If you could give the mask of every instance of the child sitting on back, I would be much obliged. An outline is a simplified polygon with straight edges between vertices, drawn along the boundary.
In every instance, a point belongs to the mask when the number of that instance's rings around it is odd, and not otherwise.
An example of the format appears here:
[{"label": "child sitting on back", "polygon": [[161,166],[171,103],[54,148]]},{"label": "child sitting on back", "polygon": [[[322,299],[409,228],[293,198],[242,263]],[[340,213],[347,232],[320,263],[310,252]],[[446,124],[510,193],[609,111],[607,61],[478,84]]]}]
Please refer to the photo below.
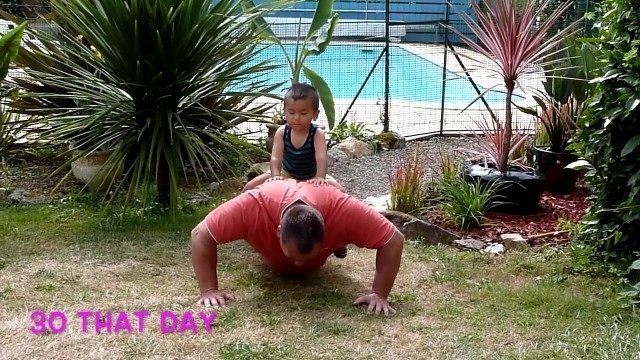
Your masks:
[{"label": "child sitting on back", "polygon": [[[243,192],[252,189],[266,181],[288,178],[305,181],[309,181],[317,185],[327,183],[344,191],[343,187],[327,175],[328,166],[327,161],[327,145],[324,131],[312,122],[319,116],[319,96],[315,88],[307,84],[299,83],[291,86],[285,95],[284,102],[284,111],[286,123],[277,130],[274,137],[270,165],[270,172],[257,176],[245,185]],[[334,253],[336,257],[342,258],[346,256],[346,248],[340,248]]]}]

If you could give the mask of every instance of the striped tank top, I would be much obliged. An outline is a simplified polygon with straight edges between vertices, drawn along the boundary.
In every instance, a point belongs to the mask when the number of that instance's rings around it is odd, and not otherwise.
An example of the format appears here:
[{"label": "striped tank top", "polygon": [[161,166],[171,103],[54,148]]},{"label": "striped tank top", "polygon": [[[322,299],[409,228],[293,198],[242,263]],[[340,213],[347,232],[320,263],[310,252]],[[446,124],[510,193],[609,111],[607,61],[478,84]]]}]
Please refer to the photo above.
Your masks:
[{"label": "striped tank top", "polygon": [[317,129],[318,128],[316,124],[311,124],[307,138],[303,145],[299,148],[294,147],[291,141],[291,127],[286,123],[284,133],[284,144],[283,169],[293,178],[299,180],[308,180],[314,178],[317,171],[314,142],[313,140]]}]

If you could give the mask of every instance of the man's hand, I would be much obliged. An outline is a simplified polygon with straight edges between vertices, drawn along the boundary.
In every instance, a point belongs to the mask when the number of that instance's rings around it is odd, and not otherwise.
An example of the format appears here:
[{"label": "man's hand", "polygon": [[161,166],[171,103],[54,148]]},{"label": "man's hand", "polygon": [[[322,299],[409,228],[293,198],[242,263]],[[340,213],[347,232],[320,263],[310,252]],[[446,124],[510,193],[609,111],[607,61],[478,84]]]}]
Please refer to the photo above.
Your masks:
[{"label": "man's hand", "polygon": [[281,180],[285,179],[281,176],[272,176],[268,178],[264,181],[267,182],[277,180]]},{"label": "man's hand", "polygon": [[201,295],[198,301],[198,305],[203,305],[207,307],[213,306],[216,307],[226,307],[227,303],[235,300],[235,298],[232,294],[223,292],[218,290],[208,290]]},{"label": "man's hand", "polygon": [[326,179],[322,177],[314,177],[313,179],[309,180],[309,182],[315,185],[321,185],[326,183]]},{"label": "man's hand", "polygon": [[390,312],[394,314],[397,312],[389,304],[387,300],[383,297],[375,293],[372,293],[367,295],[359,297],[352,305],[368,305],[367,311],[371,312],[380,313],[384,312],[385,315],[389,315]]}]

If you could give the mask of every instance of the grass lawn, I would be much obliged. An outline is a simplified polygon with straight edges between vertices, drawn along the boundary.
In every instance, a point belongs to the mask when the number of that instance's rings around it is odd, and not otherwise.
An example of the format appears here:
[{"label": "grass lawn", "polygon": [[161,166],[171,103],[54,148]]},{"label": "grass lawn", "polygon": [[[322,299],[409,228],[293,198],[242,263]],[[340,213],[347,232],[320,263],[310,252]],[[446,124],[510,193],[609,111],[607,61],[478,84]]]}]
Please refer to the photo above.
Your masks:
[{"label": "grass lawn", "polygon": [[[206,207],[195,208],[192,214],[180,217],[175,228],[163,217],[119,223],[113,215],[103,215],[89,202],[74,202],[19,208],[0,208],[0,358],[102,358],[335,359],[640,359],[640,320],[629,310],[619,309],[615,280],[571,274],[569,258],[561,248],[532,249],[529,253],[511,253],[501,256],[462,252],[446,247],[428,247],[412,243],[406,245],[401,270],[391,295],[398,314],[393,316],[373,315],[350,303],[369,289],[373,276],[375,251],[351,248],[346,259],[331,258],[323,269],[304,280],[283,279],[268,270],[246,244],[239,242],[219,247],[219,275],[222,289],[232,291],[238,300],[217,314],[209,334],[198,314],[212,315],[213,309],[196,306],[198,292],[190,261],[189,231],[208,212]],[[36,335],[30,332],[33,311],[60,312],[67,318],[65,331]],[[120,311],[125,313],[134,333],[124,331],[96,334],[94,318],[90,316],[84,333],[79,311],[100,311],[102,320],[107,322],[106,312],[111,312],[113,327],[125,328],[124,319],[116,320]],[[161,312],[177,314],[193,313],[197,334],[190,330],[161,333]],[[139,322],[134,312],[148,310],[143,333],[138,331]],[[59,319],[53,322],[54,328],[61,326]]]}]

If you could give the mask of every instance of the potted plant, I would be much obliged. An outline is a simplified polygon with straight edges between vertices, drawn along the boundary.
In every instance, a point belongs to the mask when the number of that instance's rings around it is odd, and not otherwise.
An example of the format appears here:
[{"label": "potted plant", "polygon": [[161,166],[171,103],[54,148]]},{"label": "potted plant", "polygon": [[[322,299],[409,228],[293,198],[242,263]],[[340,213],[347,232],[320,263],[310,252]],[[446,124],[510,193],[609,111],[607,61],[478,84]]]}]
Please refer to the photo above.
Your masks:
[{"label": "potted plant", "polygon": [[[467,46],[479,54],[483,55],[496,65],[495,69],[486,69],[497,74],[501,79],[506,90],[504,118],[503,123],[493,115],[496,126],[492,142],[499,151],[491,162],[470,164],[465,171],[470,178],[480,177],[489,182],[501,181],[505,183],[505,187],[510,189],[527,188],[527,175],[532,174],[535,183],[541,177],[530,169],[515,165],[509,158],[512,147],[513,136],[512,119],[512,97],[517,84],[527,72],[537,71],[535,64],[546,58],[553,49],[574,29],[570,26],[550,37],[546,36],[560,16],[571,6],[571,2],[562,2],[544,22],[538,24],[537,20],[542,12],[549,4],[550,0],[544,0],[541,4],[536,0],[495,0],[483,3],[482,8],[474,0],[470,4],[477,20],[462,11],[458,13],[478,40],[474,41],[453,26],[451,30],[460,37]],[[501,200],[506,203],[515,204],[506,209],[518,212],[533,211],[537,206],[524,207],[518,205],[521,200],[519,193],[508,194]],[[460,54],[474,61],[478,61],[480,57]],[[487,88],[478,98],[497,86]]]},{"label": "potted plant", "polygon": [[118,147],[110,144],[105,144],[101,146],[88,146],[84,147],[80,146],[75,142],[70,142],[69,147],[71,155],[71,161],[70,165],[72,173],[76,179],[81,180],[92,192],[104,192],[109,190],[123,174],[125,165],[124,162],[115,162],[110,160],[117,155]]},{"label": "potted plant", "polygon": [[[591,86],[588,82],[592,79],[592,72],[595,62],[595,58],[589,44],[585,43],[580,46],[571,38],[567,38],[564,43],[564,49],[560,49],[558,53],[563,55],[558,63],[549,64],[547,68],[549,74],[543,83],[544,91],[533,96],[540,110],[528,108],[519,108],[524,112],[534,116],[538,121],[541,130],[538,134],[534,145],[531,150],[531,159],[538,170],[545,174],[547,180],[545,186],[549,191],[564,193],[569,192],[574,189],[578,174],[576,170],[565,168],[579,158],[569,148],[577,128],[576,122],[586,108],[586,103],[591,93]],[[544,140],[540,139],[542,135]]]},{"label": "potted plant", "polygon": [[[532,167],[525,165],[524,160],[525,147],[531,136],[523,131],[518,131],[517,127],[512,133],[508,148],[503,148],[503,141],[505,134],[505,129],[501,122],[494,118],[489,122],[485,117],[483,122],[475,121],[482,134],[474,135],[476,144],[480,147],[479,151],[469,150],[475,155],[466,159],[463,164],[464,178],[468,181],[487,189],[491,188],[493,194],[489,208],[495,213],[518,214],[525,215],[537,212],[540,197],[543,190],[545,179],[544,175]],[[497,165],[505,155],[508,159],[507,172],[499,171]]]},{"label": "potted plant", "polygon": [[556,192],[569,192],[574,188],[577,177],[577,173],[573,170],[564,168],[569,164],[578,159],[576,155],[567,150],[576,129],[576,121],[585,107],[584,103],[580,103],[572,96],[563,104],[548,96],[541,97],[534,96],[542,111],[534,116],[539,120],[542,134],[548,141],[544,143],[538,140],[531,150],[533,164],[546,176],[545,189]]}]

